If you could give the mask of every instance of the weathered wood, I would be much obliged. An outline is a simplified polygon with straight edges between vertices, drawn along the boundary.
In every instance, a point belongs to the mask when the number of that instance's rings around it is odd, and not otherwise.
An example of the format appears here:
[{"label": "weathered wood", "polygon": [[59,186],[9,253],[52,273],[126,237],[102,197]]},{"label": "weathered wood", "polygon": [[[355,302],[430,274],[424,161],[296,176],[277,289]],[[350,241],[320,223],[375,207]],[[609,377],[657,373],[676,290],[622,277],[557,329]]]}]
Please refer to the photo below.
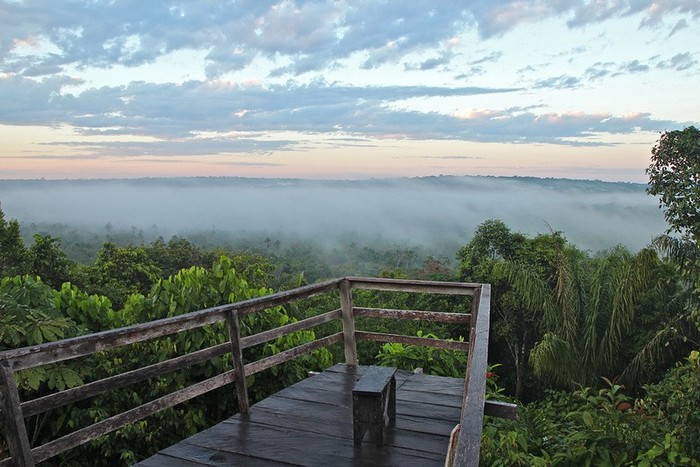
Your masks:
[{"label": "weathered wood", "polygon": [[245,375],[249,376],[282,363],[292,360],[303,354],[311,352],[317,349],[331,345],[341,341],[343,336],[341,332],[303,344],[254,362],[245,365]]},{"label": "weathered wood", "polygon": [[[237,386],[237,392],[246,392],[244,376],[256,373],[322,347],[343,341],[346,361],[352,365],[345,367],[345,377],[359,377],[365,371],[357,365],[356,339],[401,343],[457,350],[470,350],[462,406],[462,419],[451,412],[459,399],[448,386],[443,386],[434,379],[433,397],[421,394],[412,376],[397,373],[396,384],[406,384],[406,391],[397,413],[402,422],[410,424],[410,433],[424,433],[429,428],[442,436],[447,423],[462,422],[463,430],[457,445],[463,442],[465,422],[480,434],[484,411],[490,404],[484,401],[486,351],[476,353],[475,348],[484,345],[479,333],[483,331],[482,314],[486,315],[486,347],[488,334],[488,286],[473,284],[350,277],[322,283],[142,324],[0,353],[0,362],[7,366],[10,375],[17,370],[66,360],[227,320],[232,339],[230,343],[204,349],[55,394],[22,403],[17,399],[20,423],[24,429],[23,417],[38,414],[113,389],[125,386],[225,354],[230,346],[235,369],[74,432],[30,451],[37,461],[43,460],[158,411],[234,381],[243,382]],[[352,287],[379,290],[466,295],[477,293],[472,302],[472,315],[464,313],[444,313],[407,310],[353,308]],[[332,290],[338,287],[340,294],[340,309],[284,326],[242,338],[235,317],[259,311]],[[469,343],[359,331],[355,330],[354,315],[361,316],[436,321],[471,324]],[[242,349],[263,343],[290,333],[329,322],[340,317],[344,331],[245,365],[242,358]],[[316,389],[310,388],[308,396],[323,404],[338,403],[350,410],[350,388],[345,389],[344,395],[330,391],[338,388],[324,385]],[[374,457],[346,458],[352,464],[387,460],[389,465],[393,462],[380,453]],[[480,398],[481,419],[470,418],[466,415]],[[411,415],[428,407],[431,419],[417,419]],[[241,412],[248,412],[246,398],[241,397]],[[512,414],[511,408],[498,406],[499,413]],[[281,397],[302,397],[294,391],[284,393]],[[0,466],[9,465],[10,460],[0,460]],[[188,462],[196,462],[193,458],[182,457]],[[472,432],[467,438],[477,439]],[[464,456],[458,452],[457,461]]]},{"label": "weathered wood", "polygon": [[355,317],[366,317],[411,320],[424,320],[428,321],[449,323],[466,324],[471,322],[471,315],[466,313],[435,312],[431,311],[407,310],[376,308],[357,307],[353,309]]},{"label": "weathered wood", "polygon": [[244,349],[272,340],[297,331],[309,329],[322,324],[341,318],[341,310],[337,309],[319,315],[265,331],[249,336],[241,337],[241,347]]},{"label": "weathered wood", "polygon": [[427,293],[457,295],[473,295],[475,290],[479,288],[480,284],[472,284],[460,282],[432,281],[379,278],[352,277],[345,278],[350,281],[353,288],[402,292]]},{"label": "weathered wood", "polygon": [[26,417],[34,415],[109,391],[125,387],[150,378],[162,375],[169,372],[176,371],[224,354],[231,351],[230,343],[225,343],[180,356],[161,362],[96,381],[28,401],[22,402],[22,410]]},{"label": "weathered wood", "polygon": [[384,443],[385,416],[391,422],[395,422],[396,416],[396,389],[395,368],[371,366],[355,385],[352,392],[353,398],[353,437],[355,445],[359,445],[368,431],[370,440],[381,447]]},{"label": "weathered wood", "polygon": [[352,287],[349,281],[343,280],[339,285],[342,319],[345,362],[349,364],[357,365],[358,363],[353,307]]},{"label": "weathered wood", "polygon": [[517,405],[510,403],[498,401],[486,400],[484,408],[484,415],[497,417],[510,419],[514,420],[518,419]]},{"label": "weathered wood", "polygon": [[[309,433],[308,425],[299,423],[294,428],[284,428],[264,423],[257,423],[238,416],[224,424],[220,424],[185,441],[190,444],[223,452],[240,454],[253,458],[269,459],[276,462],[286,462],[293,465],[320,466],[400,466],[441,467],[444,462],[445,452],[435,453],[424,450],[395,447],[378,447],[371,443],[364,443],[361,449],[356,449],[351,438],[336,437],[325,433]],[[351,423],[346,417],[342,422]],[[387,445],[391,442],[387,436]]]},{"label": "weathered wood", "polygon": [[232,369],[226,372],[167,395],[76,431],[33,449],[32,453],[36,462],[40,462],[101,436],[167,408],[171,407],[210,391],[231,383],[236,378]]},{"label": "weathered wood", "polygon": [[206,465],[260,467],[288,466],[291,464],[280,462],[280,463],[264,459],[258,459],[239,454],[220,451],[187,443],[179,443],[158,453],[158,454],[138,464],[141,467],[200,467]]},{"label": "weathered wood", "polygon": [[467,351],[470,346],[467,342],[454,341],[439,339],[426,338],[414,336],[408,336],[385,333],[372,332],[366,331],[356,331],[355,333],[357,340],[367,340],[381,342],[388,342],[405,344],[461,351]]},{"label": "weathered wood", "polygon": [[23,415],[20,404],[20,400],[17,386],[14,378],[14,374],[8,362],[4,361],[0,361],[0,396],[5,429],[5,434],[10,454],[15,465],[23,467],[25,466],[30,467],[34,466],[34,462],[31,451]]},{"label": "weathered wood", "polygon": [[468,368],[466,381],[465,400],[460,420],[460,431],[458,439],[454,465],[458,467],[478,466],[483,426],[487,363],[490,316],[490,285],[484,284],[474,298],[472,313],[476,317],[474,328],[471,333],[472,343],[468,358]]},{"label": "weathered wood", "polygon": [[0,360],[9,361],[15,371],[67,360],[89,355],[97,352],[164,336],[218,322],[224,320],[224,311],[228,306],[204,310],[160,320],[112,330],[105,331],[18,349],[10,350],[0,353]]},{"label": "weathered wood", "polygon": [[230,344],[232,352],[232,357],[233,371],[235,375],[235,382],[238,404],[240,412],[245,414],[249,413],[250,406],[246,381],[245,372],[240,335],[240,326],[237,312],[232,311],[227,314],[227,325],[229,333]]},{"label": "weathered wood", "polygon": [[52,342],[0,352],[0,360],[8,360],[15,371],[89,355],[96,352],[139,342],[223,321],[227,311],[238,310],[239,315],[246,314],[272,307],[291,301],[309,297],[336,288],[341,279],[331,280],[240,302],[214,307],[185,314],[130,326]]},{"label": "weathered wood", "polygon": [[[397,391],[397,413],[395,426],[385,432],[384,447],[377,447],[367,439],[359,449],[354,447],[352,425],[351,390],[358,376],[365,373],[366,367],[336,365],[329,371],[302,381],[253,405],[249,415],[238,414],[220,424],[183,441],[160,453],[172,457],[174,466],[181,459],[200,462],[210,465],[247,465],[247,458],[252,463],[286,463],[294,465],[332,465],[337,467],[359,465],[442,467],[445,460],[449,435],[460,415],[461,405],[459,398],[449,397],[454,403],[451,408],[403,401],[400,381],[426,381],[423,388],[427,398],[435,385],[445,389],[451,384],[458,393],[463,383],[463,379],[430,377],[396,371]],[[163,458],[144,460],[143,466],[163,466]],[[444,412],[435,417],[433,410],[437,407]]]}]

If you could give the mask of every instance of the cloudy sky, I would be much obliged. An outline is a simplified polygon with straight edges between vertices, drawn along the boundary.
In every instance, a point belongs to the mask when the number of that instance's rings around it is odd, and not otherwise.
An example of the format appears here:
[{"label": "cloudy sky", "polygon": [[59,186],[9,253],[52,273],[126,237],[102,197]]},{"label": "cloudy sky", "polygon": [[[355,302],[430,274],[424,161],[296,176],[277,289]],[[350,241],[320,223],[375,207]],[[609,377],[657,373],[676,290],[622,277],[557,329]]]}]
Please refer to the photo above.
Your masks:
[{"label": "cloudy sky", "polygon": [[0,178],[97,178],[194,175],[230,175],[259,177],[354,178],[448,174],[526,175],[644,182],[650,151],[661,131],[677,129],[700,122],[700,0],[563,0],[393,1],[361,0],[114,1],[0,0]]}]

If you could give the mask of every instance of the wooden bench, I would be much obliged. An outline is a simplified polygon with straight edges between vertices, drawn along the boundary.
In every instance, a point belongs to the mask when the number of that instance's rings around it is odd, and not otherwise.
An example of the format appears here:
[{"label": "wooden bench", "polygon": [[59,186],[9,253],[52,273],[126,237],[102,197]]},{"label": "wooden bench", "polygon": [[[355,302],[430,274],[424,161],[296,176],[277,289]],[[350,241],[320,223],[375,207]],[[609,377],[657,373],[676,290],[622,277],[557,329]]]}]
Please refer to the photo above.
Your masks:
[{"label": "wooden bench", "polygon": [[396,391],[395,368],[371,366],[355,384],[353,391],[353,429],[354,445],[360,445],[366,433],[369,432],[369,438],[378,446],[382,446],[384,441],[383,433],[387,418],[390,422],[395,422],[396,414]]}]

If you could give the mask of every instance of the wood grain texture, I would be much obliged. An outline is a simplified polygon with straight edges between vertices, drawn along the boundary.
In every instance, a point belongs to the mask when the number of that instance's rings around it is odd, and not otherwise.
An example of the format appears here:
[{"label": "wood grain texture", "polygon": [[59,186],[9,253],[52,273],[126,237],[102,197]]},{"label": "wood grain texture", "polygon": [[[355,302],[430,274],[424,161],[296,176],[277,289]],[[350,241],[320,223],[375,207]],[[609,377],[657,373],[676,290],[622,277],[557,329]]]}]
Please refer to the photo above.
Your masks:
[{"label": "wood grain texture", "polygon": [[[384,446],[378,447],[368,439],[355,448],[353,444],[352,411],[352,388],[361,376],[366,373],[368,367],[339,364],[279,392],[251,406],[250,415],[238,414],[221,423],[161,452],[137,465],[149,467],[161,467],[168,461],[175,466],[182,459],[184,466],[193,462],[205,465],[266,465],[359,466],[369,465],[438,467],[444,464],[450,433],[460,416],[461,398],[448,394],[436,394],[431,402],[412,402],[418,388],[423,388],[425,400],[430,400],[433,387],[439,387],[441,392],[460,392],[464,381],[459,378],[443,378],[396,371],[396,419],[394,425],[384,433]],[[403,388],[406,384],[412,388],[408,397],[404,393]]]}]

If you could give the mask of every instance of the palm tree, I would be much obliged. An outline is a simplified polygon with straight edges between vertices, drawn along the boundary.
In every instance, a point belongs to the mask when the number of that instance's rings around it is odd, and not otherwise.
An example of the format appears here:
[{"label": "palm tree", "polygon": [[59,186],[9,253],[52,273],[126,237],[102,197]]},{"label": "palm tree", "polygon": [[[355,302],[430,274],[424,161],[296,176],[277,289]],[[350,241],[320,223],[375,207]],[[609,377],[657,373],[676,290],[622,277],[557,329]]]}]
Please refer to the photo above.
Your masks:
[{"label": "palm tree", "polygon": [[620,376],[620,380],[627,383],[643,378],[647,379],[654,368],[666,368],[686,354],[692,348],[700,348],[700,314],[698,310],[700,302],[700,248],[690,237],[674,237],[662,234],[654,239],[653,244],[671,264],[682,279],[679,292],[667,298],[668,317],[627,366]]},{"label": "palm tree", "polygon": [[500,273],[507,277],[515,290],[522,296],[526,306],[538,314],[542,337],[530,353],[529,361],[536,375],[558,386],[569,386],[575,383],[590,385],[600,376],[615,377],[620,367],[624,340],[633,327],[637,302],[648,287],[653,266],[658,259],[653,249],[643,249],[634,256],[624,247],[617,247],[592,260],[580,251],[570,248],[559,248],[552,271],[549,275],[517,262],[505,261],[499,264]]}]

